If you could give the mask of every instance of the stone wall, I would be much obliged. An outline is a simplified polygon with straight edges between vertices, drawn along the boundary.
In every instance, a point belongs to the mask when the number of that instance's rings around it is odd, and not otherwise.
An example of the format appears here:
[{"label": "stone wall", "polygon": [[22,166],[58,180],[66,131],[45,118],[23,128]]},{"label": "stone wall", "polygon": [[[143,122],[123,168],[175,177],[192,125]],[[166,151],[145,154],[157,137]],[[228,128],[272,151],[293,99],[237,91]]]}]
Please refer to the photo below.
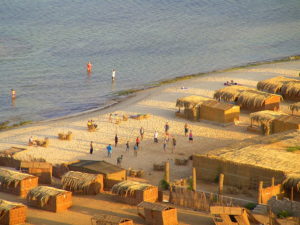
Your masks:
[{"label": "stone wall", "polygon": [[282,199],[284,200],[278,200],[275,195],[268,201],[268,205],[272,211],[273,213],[277,214],[282,211],[284,210],[292,214],[293,217],[300,217],[300,202],[294,201],[290,201],[289,199],[285,198]]}]

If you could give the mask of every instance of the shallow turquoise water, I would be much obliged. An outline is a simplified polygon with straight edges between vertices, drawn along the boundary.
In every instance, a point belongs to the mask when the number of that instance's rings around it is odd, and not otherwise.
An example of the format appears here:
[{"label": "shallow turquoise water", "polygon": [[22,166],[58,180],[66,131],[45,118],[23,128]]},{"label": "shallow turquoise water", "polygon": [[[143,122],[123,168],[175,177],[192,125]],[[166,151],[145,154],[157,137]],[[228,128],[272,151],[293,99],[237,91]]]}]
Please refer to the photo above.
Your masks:
[{"label": "shallow turquoise water", "polygon": [[[187,0],[183,1],[175,0],[116,0],[112,1],[86,0],[63,1],[57,0],[0,0],[0,121],[41,120],[70,114],[102,106],[112,95],[115,91],[139,87],[156,81],[181,75],[214,70],[264,60],[299,54],[300,50],[300,0],[294,0]],[[90,60],[93,64],[93,72],[91,76],[87,76],[84,65]],[[17,100],[12,105],[9,93],[11,87],[17,90]],[[117,82],[111,85],[111,71],[114,67],[117,71]]]}]

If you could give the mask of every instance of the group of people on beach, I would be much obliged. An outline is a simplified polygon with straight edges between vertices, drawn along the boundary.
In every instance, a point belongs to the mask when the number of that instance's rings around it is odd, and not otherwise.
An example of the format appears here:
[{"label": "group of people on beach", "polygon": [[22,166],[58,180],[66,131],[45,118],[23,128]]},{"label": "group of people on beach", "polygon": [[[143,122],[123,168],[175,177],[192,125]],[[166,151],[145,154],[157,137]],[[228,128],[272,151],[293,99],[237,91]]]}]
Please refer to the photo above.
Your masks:
[{"label": "group of people on beach", "polygon": [[[92,66],[93,66],[91,62],[88,62],[86,66],[87,72],[89,75],[92,71]],[[114,68],[112,71],[112,81],[115,81],[116,74],[116,70]]]}]

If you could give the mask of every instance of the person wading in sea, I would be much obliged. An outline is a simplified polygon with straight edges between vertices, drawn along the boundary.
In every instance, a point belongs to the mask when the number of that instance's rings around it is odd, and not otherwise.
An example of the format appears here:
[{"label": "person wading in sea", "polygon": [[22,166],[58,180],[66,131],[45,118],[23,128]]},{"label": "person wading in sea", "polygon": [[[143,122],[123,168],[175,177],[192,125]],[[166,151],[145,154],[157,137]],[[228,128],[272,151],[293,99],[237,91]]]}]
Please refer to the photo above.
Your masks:
[{"label": "person wading in sea", "polygon": [[88,62],[87,65],[87,72],[90,73],[92,72],[92,66],[91,62]]},{"label": "person wading in sea", "polygon": [[114,81],[115,80],[116,70],[113,69],[112,72],[112,81]]}]

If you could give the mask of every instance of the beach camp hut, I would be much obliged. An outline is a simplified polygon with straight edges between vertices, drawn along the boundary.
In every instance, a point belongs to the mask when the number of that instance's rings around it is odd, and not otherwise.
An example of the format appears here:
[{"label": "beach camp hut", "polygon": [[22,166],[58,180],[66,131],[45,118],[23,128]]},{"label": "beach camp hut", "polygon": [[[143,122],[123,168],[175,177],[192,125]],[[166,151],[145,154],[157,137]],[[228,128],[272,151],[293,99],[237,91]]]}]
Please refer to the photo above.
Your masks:
[{"label": "beach camp hut", "polygon": [[[196,96],[192,95],[194,96],[188,96],[180,98],[177,99],[176,103],[176,107],[178,107],[178,112],[176,112],[176,115],[190,120],[195,121],[200,119],[200,115],[199,113],[198,106],[202,103],[207,100],[209,100],[209,98],[204,97],[200,96]],[[181,108],[184,108],[184,110],[182,114]]]},{"label": "beach camp hut", "polygon": [[102,214],[98,214],[100,215],[93,216],[91,219],[91,224],[94,225],[133,225],[133,221],[131,219],[123,218],[117,216]]},{"label": "beach camp hut", "polygon": [[9,225],[24,224],[26,219],[26,213],[27,207],[24,205],[20,203],[12,202],[4,200],[0,200],[0,224],[3,225]]},{"label": "beach camp hut", "polygon": [[76,171],[70,171],[63,175],[61,182],[62,183],[63,189],[71,191],[75,193],[87,194],[89,195],[93,194],[97,194],[103,191],[103,175],[101,174],[94,174],[84,173]]},{"label": "beach camp hut", "polygon": [[132,181],[123,181],[114,185],[111,190],[113,194],[116,194],[118,200],[120,200],[128,204],[136,205],[143,201],[153,202],[157,201],[158,197],[158,187],[149,184]]},{"label": "beach camp hut", "polygon": [[271,93],[274,93],[282,95],[285,99],[292,100],[300,100],[300,80],[286,77],[278,76],[279,77],[275,77],[268,79],[260,81],[257,84],[257,89]]},{"label": "beach camp hut", "polygon": [[37,186],[38,184],[38,177],[28,174],[5,168],[0,168],[0,190],[6,192],[12,193],[18,195],[22,197],[26,196],[29,190]]},{"label": "beach camp hut", "polygon": [[277,133],[286,131],[295,129],[299,130],[300,128],[300,117],[289,115],[283,115],[279,117],[278,117],[273,120],[273,133]]},{"label": "beach camp hut", "polygon": [[16,168],[19,168],[20,164],[21,161],[15,158],[16,155],[21,152],[26,151],[26,148],[12,147],[9,148],[1,151],[0,152],[0,166]]},{"label": "beach camp hut", "polygon": [[51,184],[52,180],[52,165],[51,163],[43,162],[31,162],[21,161],[20,166],[21,167],[17,169],[19,169],[23,172],[28,173],[32,175],[37,176],[39,179],[39,183],[42,184]]},{"label": "beach camp hut", "polygon": [[274,119],[286,114],[282,112],[279,112],[267,110],[262,110],[264,111],[260,111],[252,113],[250,115],[251,124],[250,125],[247,129],[250,131],[257,131],[262,134],[267,135],[274,133],[273,130],[273,125],[272,123]]},{"label": "beach camp hut", "polygon": [[207,100],[202,103],[199,107],[199,109],[200,119],[212,121],[220,123],[232,123],[239,120],[240,111],[240,107],[235,105],[222,102],[219,102],[215,100]]},{"label": "beach camp hut", "polygon": [[32,189],[28,192],[27,197],[27,201],[28,205],[39,208],[49,211],[56,212],[60,212],[65,210],[72,206],[72,192],[71,192],[64,190],[46,186],[39,186],[37,187]]},{"label": "beach camp hut", "polygon": [[126,170],[117,166],[112,164],[105,161],[84,160],[79,160],[79,161],[72,163],[68,165],[69,169],[69,170],[82,172],[94,174],[101,174],[103,175],[104,183],[104,189],[110,190],[113,185],[119,182],[127,179],[127,175]]},{"label": "beach camp hut", "polygon": [[283,186],[284,191],[291,200],[296,201],[300,201],[300,173],[291,173],[293,174],[288,174],[286,178],[282,183],[282,188]]},{"label": "beach camp hut", "polygon": [[[138,215],[143,218],[146,222],[146,224],[153,225],[153,224],[158,225],[177,225],[178,223],[177,214],[177,210],[176,208],[161,204],[156,203],[146,202],[145,201],[140,203],[137,207],[138,207]],[[143,210],[145,212],[142,212],[142,208]]]},{"label": "beach camp hut", "polygon": [[220,101],[222,101],[234,103],[238,105],[243,109],[249,110],[252,111],[271,110],[276,111],[279,109],[279,104],[282,99],[283,98],[279,95],[272,94],[256,90],[256,89],[235,85],[237,86],[230,86],[217,90],[214,94],[214,98]]},{"label": "beach camp hut", "polygon": [[251,213],[247,211],[247,209],[240,207],[217,206],[211,206],[210,208],[210,212],[213,217],[213,218],[215,225],[254,225],[258,224],[256,225],[262,224],[254,218]]}]

